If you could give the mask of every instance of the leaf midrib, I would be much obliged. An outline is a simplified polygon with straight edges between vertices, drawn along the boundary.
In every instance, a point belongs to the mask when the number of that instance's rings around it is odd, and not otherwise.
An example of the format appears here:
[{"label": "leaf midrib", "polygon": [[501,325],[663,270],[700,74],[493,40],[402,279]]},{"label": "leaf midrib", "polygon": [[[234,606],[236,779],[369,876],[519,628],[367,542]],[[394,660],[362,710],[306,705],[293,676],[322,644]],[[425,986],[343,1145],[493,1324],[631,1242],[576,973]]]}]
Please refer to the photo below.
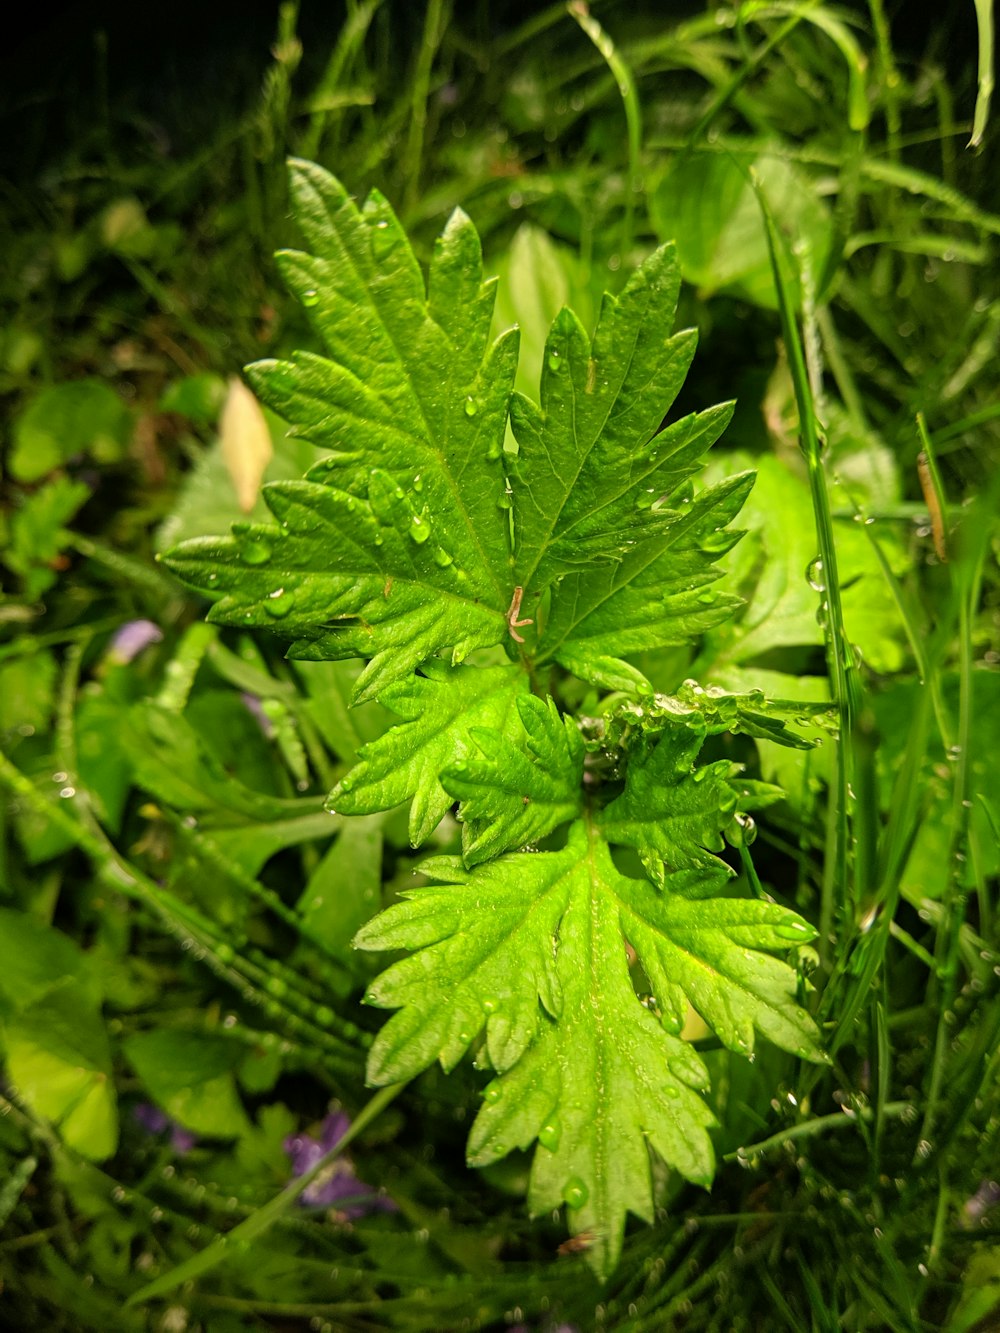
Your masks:
[{"label": "leaf midrib", "polygon": [[[447,464],[445,457],[434,445],[435,434],[428,419],[425,405],[408,371],[400,348],[367,279],[360,269],[350,249],[342,237],[341,242],[345,258],[367,294],[371,308],[374,312],[389,344],[392,348],[400,371],[417,406],[424,429],[426,445],[438,460],[441,472],[452,492],[457,508],[461,514],[473,546],[477,551],[498,596],[498,610],[502,610],[506,599],[506,593],[465,506],[456,480]],[[450,347],[455,347],[450,337],[431,317],[427,308],[427,296],[425,284],[423,298],[425,321],[433,325]],[[354,208],[360,229],[367,229],[361,210]]]}]

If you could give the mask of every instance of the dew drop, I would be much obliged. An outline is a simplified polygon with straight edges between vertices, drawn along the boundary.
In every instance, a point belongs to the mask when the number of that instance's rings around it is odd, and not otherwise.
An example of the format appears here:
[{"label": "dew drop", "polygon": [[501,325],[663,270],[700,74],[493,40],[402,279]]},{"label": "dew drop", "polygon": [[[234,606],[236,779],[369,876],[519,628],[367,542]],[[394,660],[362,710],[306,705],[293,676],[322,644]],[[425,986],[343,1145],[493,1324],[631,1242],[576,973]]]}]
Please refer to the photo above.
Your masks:
[{"label": "dew drop", "polygon": [[419,474],[414,476],[412,484],[415,492],[420,493],[423,491],[423,483],[422,476]]},{"label": "dew drop", "polygon": [[585,1183],[578,1177],[573,1176],[567,1181],[563,1188],[563,1198],[569,1207],[576,1209],[582,1208],[589,1198],[589,1191]]},{"label": "dew drop", "polygon": [[555,1151],[558,1146],[561,1134],[561,1127],[557,1122],[553,1121],[545,1124],[540,1130],[538,1134],[538,1140],[542,1146],[551,1151]]},{"label": "dew drop", "polygon": [[320,298],[316,289],[310,289],[303,292],[301,296],[301,301],[304,306],[309,307],[315,307],[318,303]]},{"label": "dew drop", "polygon": [[386,259],[397,246],[398,238],[390,229],[388,221],[382,219],[375,226],[372,232],[372,249],[374,256],[378,259]]},{"label": "dew drop", "polygon": [[464,406],[465,414],[470,418],[475,416],[479,410],[478,405],[472,396],[467,396]]},{"label": "dew drop", "polygon": [[485,1089],[485,1097],[486,1101],[492,1104],[496,1104],[501,1099],[502,1093],[502,1089],[498,1083],[492,1083]]},{"label": "dew drop", "polygon": [[258,566],[267,563],[271,558],[273,552],[270,543],[263,539],[256,537],[245,537],[240,544],[239,555],[243,562],[252,566]]},{"label": "dew drop", "polygon": [[821,592],[826,591],[824,564],[820,557],[815,557],[806,568],[805,574],[808,584],[814,591]]},{"label": "dew drop", "polygon": [[698,599],[699,603],[706,605],[713,603],[715,599],[713,593],[707,591],[699,594]]},{"label": "dew drop", "polygon": [[559,353],[556,349],[549,353],[547,360],[548,369],[555,374],[562,369],[562,361]]},{"label": "dew drop", "polygon": [[412,515],[410,524],[409,533],[411,538],[416,544],[420,545],[427,541],[430,535],[430,528],[426,521],[419,515]]},{"label": "dew drop", "polygon": [[282,619],[290,613],[294,604],[294,594],[281,587],[269,593],[267,600],[264,604],[266,612],[275,619]]},{"label": "dew drop", "polygon": [[803,938],[810,937],[812,933],[809,926],[801,922],[789,922],[775,926],[775,934],[780,938],[794,942],[801,942]]},{"label": "dew drop", "polygon": [[453,556],[445,548],[438,546],[434,552],[434,559],[436,564],[443,568],[450,566],[453,562]]}]

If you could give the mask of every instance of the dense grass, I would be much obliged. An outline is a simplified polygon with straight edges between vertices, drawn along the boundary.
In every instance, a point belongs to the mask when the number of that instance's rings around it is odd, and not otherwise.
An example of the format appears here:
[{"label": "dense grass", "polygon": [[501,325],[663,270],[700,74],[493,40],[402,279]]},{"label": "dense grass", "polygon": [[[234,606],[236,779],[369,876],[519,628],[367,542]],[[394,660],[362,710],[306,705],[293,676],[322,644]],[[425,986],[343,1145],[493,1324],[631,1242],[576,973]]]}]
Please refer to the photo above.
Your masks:
[{"label": "dense grass", "polygon": [[[34,54],[7,87],[8,159],[0,281],[6,308],[0,379],[7,414],[0,621],[1,835],[0,1046],[7,1062],[0,1128],[0,1321],[10,1328],[537,1328],[987,1330],[1000,1318],[998,1163],[1000,988],[996,894],[1000,827],[997,541],[997,171],[982,59],[990,51],[987,6],[955,5],[924,33],[883,5],[751,4],[665,16],[654,6],[406,6],[353,0],[329,28],[307,7],[259,8],[232,55],[223,34],[172,33],[162,65],[119,28]],[[659,689],[698,679],[836,705],[838,726],[807,759],[749,745],[736,756],[789,795],[759,816],[757,841],[732,853],[747,879],[822,929],[804,997],[824,1027],[829,1071],[763,1051],[753,1066],[699,1040],[713,1070],[721,1170],[710,1195],[662,1178],[657,1224],[632,1229],[619,1271],[601,1289],[553,1219],[526,1217],[523,1160],[472,1173],[460,1146],[483,1081],[473,1068],[426,1076],[393,1096],[364,1089],[363,1060],[378,1018],[357,1003],[367,974],[345,945],[355,915],[391,896],[416,865],[399,818],[371,823],[333,858],[315,823],[323,795],[385,719],[344,709],[349,672],[287,664],[280,640],[205,631],[202,607],[154,564],[155,549],[240,517],[215,430],[226,378],[251,359],[309,345],[310,334],[279,286],[270,253],[290,241],[283,159],[292,152],[316,157],[359,193],[378,185],[425,251],[454,205],[473,215],[500,283],[504,321],[523,325],[525,390],[536,384],[544,322],[564,300],[585,315],[659,240],[676,235],[687,279],[682,312],[702,338],[684,402],[740,401],[714,467],[761,471],[731,568],[748,607],[732,626],[641,665]],[[282,1139],[319,1123],[333,1100],[354,1117],[351,1159],[364,1192],[384,1188],[399,1210],[346,1220],[303,1207]],[[154,1100],[201,1137],[185,1155],[133,1117]],[[351,900],[344,920],[309,918],[298,899],[325,876]],[[116,627],[139,616],[155,620],[164,637],[128,662],[111,644]],[[310,455],[276,428],[271,477],[297,475]],[[67,406],[51,389],[83,379],[111,389]],[[196,1067],[174,1067],[162,1034],[196,1043]],[[112,1086],[121,1108],[121,1139],[104,1144]],[[151,730],[142,701],[154,700],[172,726]],[[267,708],[267,735],[241,701],[249,693]]]}]

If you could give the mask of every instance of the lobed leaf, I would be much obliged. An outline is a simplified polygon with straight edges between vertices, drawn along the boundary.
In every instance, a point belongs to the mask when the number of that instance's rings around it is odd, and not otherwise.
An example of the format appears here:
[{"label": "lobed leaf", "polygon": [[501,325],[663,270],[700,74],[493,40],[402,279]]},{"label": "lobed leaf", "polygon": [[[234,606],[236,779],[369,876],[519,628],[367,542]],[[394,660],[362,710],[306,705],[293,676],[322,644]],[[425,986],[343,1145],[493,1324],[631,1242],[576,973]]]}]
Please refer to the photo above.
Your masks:
[{"label": "lobed leaf", "polygon": [[442,771],[473,750],[476,730],[486,728],[500,736],[519,733],[519,716],[513,705],[528,689],[528,679],[518,666],[450,668],[441,663],[426,663],[423,674],[387,688],[381,694],[382,703],[403,720],[359,750],[359,762],[331,793],[327,807],[346,815],[372,814],[412,800],[408,829],[414,847],[428,837],[454,800],[440,782]]},{"label": "lobed leaf", "polygon": [[498,732],[475,728],[470,733],[479,754],[458,760],[443,771],[441,781],[446,790],[462,803],[459,816],[463,821],[463,854],[466,865],[473,865],[510,849],[536,842],[579,813],[582,795],[584,747],[579,730],[571,718],[561,718],[554,702],[526,695],[517,699],[517,709],[523,729],[520,747]]},{"label": "lobed leaf", "polygon": [[[732,1048],[752,1054],[754,1027],[779,1044],[809,1058],[822,1058],[812,1020],[794,1007],[795,970],[759,952],[810,941],[814,933],[798,916],[775,904],[692,896],[692,878],[716,887],[722,880],[715,870],[666,878],[663,893],[618,872],[599,828],[578,820],[560,852],[512,854],[468,871],[457,858],[439,857],[421,867],[437,884],[408,892],[400,903],[362,929],[354,942],[361,948],[416,950],[369,986],[368,1002],[399,1010],[381,1031],[370,1054],[369,1079],[382,1085],[410,1077],[436,1059],[449,1070],[485,1031],[485,1058],[497,1072],[469,1137],[469,1162],[481,1166],[537,1140],[529,1196],[533,1213],[567,1205],[572,1230],[592,1230],[598,1240],[587,1258],[603,1276],[616,1262],[627,1210],[651,1220],[653,1203],[648,1145],[686,1178],[707,1186],[715,1165],[707,1131],[715,1120],[699,1094],[708,1078],[695,1050],[678,1038],[678,1006],[689,1000]],[[665,1013],[661,1023],[636,994],[626,954],[626,939],[633,946]]]}]

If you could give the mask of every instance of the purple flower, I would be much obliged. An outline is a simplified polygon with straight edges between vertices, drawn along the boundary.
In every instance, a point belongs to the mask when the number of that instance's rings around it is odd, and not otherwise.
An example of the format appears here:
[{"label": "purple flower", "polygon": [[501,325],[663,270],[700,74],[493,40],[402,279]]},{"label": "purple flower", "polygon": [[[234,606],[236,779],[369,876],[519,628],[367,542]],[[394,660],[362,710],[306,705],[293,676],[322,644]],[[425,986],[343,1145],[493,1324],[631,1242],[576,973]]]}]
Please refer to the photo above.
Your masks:
[{"label": "purple flower", "polygon": [[967,1227],[980,1223],[985,1225],[985,1215],[1000,1203],[1000,1184],[994,1180],[984,1180],[980,1185],[976,1193],[966,1200],[962,1212],[962,1223]]},{"label": "purple flower", "polygon": [[116,631],[109,648],[109,655],[122,664],[130,663],[141,652],[150,645],[161,641],[163,637],[161,630],[151,620],[141,619],[125,623]]},{"label": "purple flower", "polygon": [[[356,1176],[349,1160],[341,1156],[334,1159],[306,1188],[298,1198],[302,1206],[335,1207],[347,1218],[357,1218],[373,1211],[396,1211],[396,1206],[392,1200],[376,1194]],[[284,1148],[291,1160],[292,1176],[299,1177],[305,1175],[340,1142],[350,1125],[349,1117],[344,1112],[333,1112],[323,1121],[318,1138],[303,1134],[289,1136],[284,1143]]]},{"label": "purple flower", "polygon": [[273,722],[265,710],[262,701],[257,695],[244,691],[241,695],[241,699],[247,709],[255,718],[265,738],[270,739],[274,736],[275,728]]},{"label": "purple flower", "polygon": [[182,1126],[153,1104],[144,1102],[136,1105],[133,1111],[135,1120],[151,1134],[158,1135],[170,1130],[170,1145],[178,1155],[183,1155],[191,1151],[197,1141],[197,1136]]}]

